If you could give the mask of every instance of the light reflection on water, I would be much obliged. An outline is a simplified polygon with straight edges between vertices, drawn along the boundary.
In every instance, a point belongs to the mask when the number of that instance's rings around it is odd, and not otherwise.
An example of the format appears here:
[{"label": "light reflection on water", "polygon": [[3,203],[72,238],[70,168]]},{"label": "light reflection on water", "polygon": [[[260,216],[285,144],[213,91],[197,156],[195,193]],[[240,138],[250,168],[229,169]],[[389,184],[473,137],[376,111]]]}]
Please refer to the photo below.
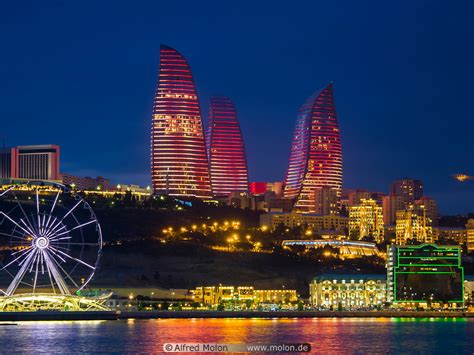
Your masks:
[{"label": "light reflection on water", "polygon": [[176,319],[104,321],[46,322],[20,322],[16,325],[0,325],[0,351],[77,353],[82,352],[129,352],[154,353],[161,352],[163,343],[197,342],[204,343],[286,343],[307,342],[312,344],[314,351],[345,353],[357,352],[382,353],[414,352],[433,353],[459,353],[470,352],[474,345],[474,320],[462,319],[446,319],[428,318],[424,319],[382,318],[365,319],[357,318],[265,319],[233,319]]}]

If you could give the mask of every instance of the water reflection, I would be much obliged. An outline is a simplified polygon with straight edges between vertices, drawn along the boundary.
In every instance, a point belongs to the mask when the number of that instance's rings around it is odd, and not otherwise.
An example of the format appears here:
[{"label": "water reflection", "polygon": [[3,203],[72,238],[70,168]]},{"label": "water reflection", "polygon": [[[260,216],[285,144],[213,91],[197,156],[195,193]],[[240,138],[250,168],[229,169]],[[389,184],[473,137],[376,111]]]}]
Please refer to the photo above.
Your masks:
[{"label": "water reflection", "polygon": [[58,322],[21,322],[16,325],[5,325],[0,327],[0,346],[5,350],[24,352],[61,352],[65,353],[88,352],[137,352],[156,353],[162,351],[162,345],[169,342],[208,343],[284,343],[307,342],[312,344],[314,351],[346,353],[355,352],[383,353],[390,352],[414,352],[418,351],[434,353],[451,352],[466,352],[472,345],[470,339],[474,339],[474,321],[465,319],[450,319],[429,318],[423,319],[379,318],[365,319],[353,318],[272,319],[171,319],[149,320]]}]

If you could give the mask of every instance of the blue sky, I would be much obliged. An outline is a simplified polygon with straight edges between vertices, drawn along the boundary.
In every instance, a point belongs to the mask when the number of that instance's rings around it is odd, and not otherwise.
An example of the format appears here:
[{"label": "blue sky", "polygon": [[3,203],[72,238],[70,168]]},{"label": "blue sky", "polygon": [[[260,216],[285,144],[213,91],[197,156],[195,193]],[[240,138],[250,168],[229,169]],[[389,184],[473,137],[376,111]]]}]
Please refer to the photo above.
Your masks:
[{"label": "blue sky", "polygon": [[284,179],[292,133],[298,109],[312,92],[333,80],[344,153],[344,186],[387,191],[389,182],[402,176],[424,180],[427,195],[437,198],[442,213],[466,213],[474,210],[474,182],[459,183],[449,176],[460,171],[474,175],[474,126],[473,53],[472,2],[412,1],[318,1],[291,2],[137,1],[2,1],[0,5],[0,114],[2,125],[0,137],[7,145],[55,143],[62,147],[62,171],[82,175],[104,175],[115,182],[149,184],[149,127],[161,43],[174,47],[186,56],[192,68],[205,117],[210,94],[230,95],[237,107],[247,149],[251,181],[270,181]]}]

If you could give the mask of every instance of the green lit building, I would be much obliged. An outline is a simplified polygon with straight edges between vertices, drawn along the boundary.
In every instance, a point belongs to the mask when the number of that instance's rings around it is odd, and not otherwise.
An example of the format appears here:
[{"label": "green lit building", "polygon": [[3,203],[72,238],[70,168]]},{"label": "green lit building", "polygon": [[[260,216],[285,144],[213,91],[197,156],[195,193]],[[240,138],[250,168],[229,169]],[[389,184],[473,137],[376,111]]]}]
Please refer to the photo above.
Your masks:
[{"label": "green lit building", "polygon": [[387,252],[387,301],[395,305],[407,307],[462,307],[464,302],[464,271],[461,265],[461,246],[438,246],[434,244],[423,244],[421,245],[408,245],[404,246],[396,245],[389,246]]}]

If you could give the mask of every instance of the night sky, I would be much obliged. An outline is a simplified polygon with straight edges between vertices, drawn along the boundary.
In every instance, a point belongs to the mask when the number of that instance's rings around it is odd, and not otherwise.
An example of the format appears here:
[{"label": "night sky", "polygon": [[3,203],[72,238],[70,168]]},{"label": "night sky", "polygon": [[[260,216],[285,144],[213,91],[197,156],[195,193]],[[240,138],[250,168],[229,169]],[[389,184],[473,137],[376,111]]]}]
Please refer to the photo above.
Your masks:
[{"label": "night sky", "polygon": [[149,184],[149,151],[151,112],[159,60],[159,45],[163,43],[175,48],[187,57],[193,71],[205,118],[210,94],[230,95],[237,107],[244,136],[252,181],[284,180],[292,134],[298,109],[313,92],[333,80],[344,155],[344,187],[387,191],[390,181],[405,176],[424,180],[426,194],[438,199],[440,211],[446,213],[466,213],[474,210],[474,181],[460,183],[451,178],[451,174],[462,172],[474,175],[474,69],[473,2],[469,0],[449,2],[443,1],[258,1],[166,1],[1,1],[0,6],[0,138],[8,145],[54,143],[62,146],[61,171],[81,175],[110,177],[113,182]]}]

